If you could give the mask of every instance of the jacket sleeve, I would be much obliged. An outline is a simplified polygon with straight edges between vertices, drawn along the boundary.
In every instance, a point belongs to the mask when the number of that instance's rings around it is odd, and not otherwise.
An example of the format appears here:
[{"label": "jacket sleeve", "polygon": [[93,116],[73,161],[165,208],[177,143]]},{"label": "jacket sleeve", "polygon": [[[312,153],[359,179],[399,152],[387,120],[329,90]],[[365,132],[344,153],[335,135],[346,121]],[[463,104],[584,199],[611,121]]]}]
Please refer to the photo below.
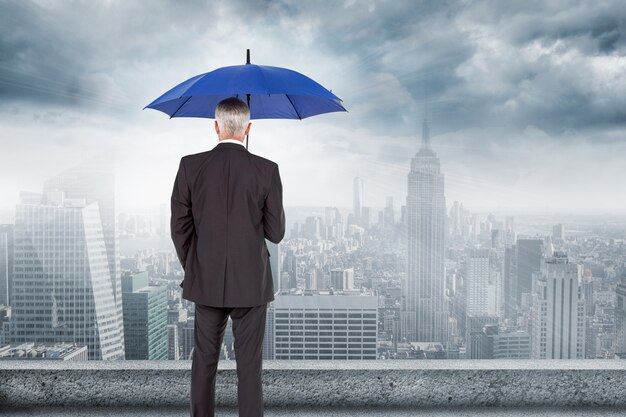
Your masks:
[{"label": "jacket sleeve", "polygon": [[269,192],[265,199],[263,209],[263,218],[264,236],[273,243],[277,244],[283,239],[285,232],[285,215],[283,206],[282,189],[282,185],[278,165],[276,165],[273,172]]},{"label": "jacket sleeve", "polygon": [[195,226],[192,214],[190,190],[188,186],[184,164],[183,157],[180,162],[179,168],[174,183],[171,199],[171,222],[170,220],[171,235],[181,266],[185,269],[186,260],[191,242],[195,234]]}]

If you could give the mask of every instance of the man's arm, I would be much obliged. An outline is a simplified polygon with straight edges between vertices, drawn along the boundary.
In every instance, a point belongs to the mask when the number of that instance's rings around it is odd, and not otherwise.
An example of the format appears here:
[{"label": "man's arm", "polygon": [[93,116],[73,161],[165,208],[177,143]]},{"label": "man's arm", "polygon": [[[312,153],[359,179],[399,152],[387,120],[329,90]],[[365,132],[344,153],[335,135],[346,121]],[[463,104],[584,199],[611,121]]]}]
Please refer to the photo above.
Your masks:
[{"label": "man's arm", "polygon": [[282,186],[278,166],[277,164],[273,173],[269,192],[265,199],[263,210],[263,216],[264,236],[273,243],[277,244],[283,239],[285,232],[285,217],[282,196]]},{"label": "man's arm", "polygon": [[171,199],[171,220],[170,225],[171,231],[171,235],[180,263],[184,270],[191,240],[195,234],[195,227],[192,214],[190,190],[187,181],[183,158],[181,158],[180,164],[173,188]]}]

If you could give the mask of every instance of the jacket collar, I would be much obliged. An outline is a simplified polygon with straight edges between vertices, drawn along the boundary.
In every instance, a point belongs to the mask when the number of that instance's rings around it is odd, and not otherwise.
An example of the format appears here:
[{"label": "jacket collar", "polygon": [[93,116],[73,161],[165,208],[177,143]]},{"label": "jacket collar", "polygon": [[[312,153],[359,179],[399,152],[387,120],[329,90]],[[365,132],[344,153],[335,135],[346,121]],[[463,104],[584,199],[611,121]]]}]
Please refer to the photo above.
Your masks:
[{"label": "jacket collar", "polygon": [[248,152],[248,151],[245,146],[243,146],[239,144],[227,142],[219,142],[215,147],[214,149],[219,149],[230,148]]}]

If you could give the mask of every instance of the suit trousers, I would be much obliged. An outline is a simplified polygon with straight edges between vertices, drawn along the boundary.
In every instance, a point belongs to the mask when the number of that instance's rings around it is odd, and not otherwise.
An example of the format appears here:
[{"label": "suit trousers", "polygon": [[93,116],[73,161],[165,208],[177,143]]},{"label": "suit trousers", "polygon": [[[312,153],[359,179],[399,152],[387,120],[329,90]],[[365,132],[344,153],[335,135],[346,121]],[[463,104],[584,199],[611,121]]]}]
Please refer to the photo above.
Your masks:
[{"label": "suit trousers", "polygon": [[237,390],[239,417],[263,417],[262,368],[262,351],[265,327],[267,304],[250,307],[216,307],[202,305],[195,303],[194,340],[195,344],[192,356],[191,389],[191,417],[214,417],[215,407],[215,388],[218,362],[228,317],[232,318],[232,326],[238,383]]}]

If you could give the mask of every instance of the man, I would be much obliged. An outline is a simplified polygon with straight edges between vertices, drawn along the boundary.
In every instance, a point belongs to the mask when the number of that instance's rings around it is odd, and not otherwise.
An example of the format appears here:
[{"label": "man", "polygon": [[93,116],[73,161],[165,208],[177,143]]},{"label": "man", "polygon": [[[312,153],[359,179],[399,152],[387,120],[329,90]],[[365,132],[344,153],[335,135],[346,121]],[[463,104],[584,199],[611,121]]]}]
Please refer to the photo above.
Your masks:
[{"label": "man", "polygon": [[180,285],[183,289],[183,298],[195,302],[195,345],[193,349],[190,404],[192,417],[214,417],[216,372],[227,319],[231,316],[237,369],[239,417],[263,417],[262,379],[262,352],[267,304],[274,300],[273,281],[265,238],[276,244],[283,239],[285,231],[285,216],[282,201],[282,185],[277,163],[248,152],[243,142],[251,127],[249,109],[245,103],[235,97],[222,100],[215,108],[215,128],[219,142],[212,150],[182,157],[174,184],[171,200],[171,234],[178,257],[184,270],[184,278]]}]

